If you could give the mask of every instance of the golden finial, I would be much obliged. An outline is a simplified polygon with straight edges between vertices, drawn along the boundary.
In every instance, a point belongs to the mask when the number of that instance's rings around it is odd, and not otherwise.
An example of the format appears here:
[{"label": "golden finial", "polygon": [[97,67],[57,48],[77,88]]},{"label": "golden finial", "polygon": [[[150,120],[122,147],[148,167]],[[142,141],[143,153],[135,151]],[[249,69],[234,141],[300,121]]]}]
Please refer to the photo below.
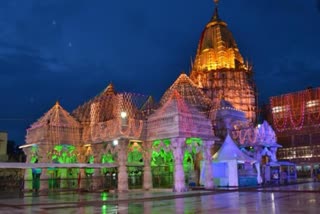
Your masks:
[{"label": "golden finial", "polygon": [[57,107],[61,104],[59,104],[59,100],[57,100],[55,104],[56,108]]},{"label": "golden finial", "polygon": [[215,4],[215,8],[214,13],[212,19],[212,20],[216,20],[214,21],[219,20],[218,9],[219,0],[213,0]]}]

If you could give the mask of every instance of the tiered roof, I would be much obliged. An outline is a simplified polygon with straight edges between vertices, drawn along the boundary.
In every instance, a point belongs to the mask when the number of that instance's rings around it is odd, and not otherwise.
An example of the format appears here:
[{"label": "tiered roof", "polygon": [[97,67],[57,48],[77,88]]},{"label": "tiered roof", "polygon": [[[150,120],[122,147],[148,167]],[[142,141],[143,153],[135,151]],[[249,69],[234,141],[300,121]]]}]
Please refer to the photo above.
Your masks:
[{"label": "tiered roof", "polygon": [[177,90],[173,90],[169,99],[158,109],[153,114],[148,117],[148,123],[147,128],[148,132],[147,137],[148,140],[162,139],[166,138],[179,137],[185,138],[190,137],[200,137],[204,139],[214,139],[213,134],[211,122],[207,117],[193,106],[189,105],[182,97]]},{"label": "tiered roof", "polygon": [[62,107],[57,100],[55,105],[39,119],[38,120],[38,121],[31,125],[30,129],[37,128],[45,126],[54,126],[65,127],[76,128],[80,127],[80,125],[76,119],[69,114],[66,110],[62,108]]},{"label": "tiered roof", "polygon": [[27,129],[26,142],[28,144],[45,144],[49,145],[68,144],[75,145],[80,143],[80,126],[79,122],[60,106],[59,102],[55,102],[57,103],[37,121],[38,122],[33,123],[29,129]]},{"label": "tiered roof", "polygon": [[90,122],[92,118],[93,117],[91,117],[93,113],[91,109],[95,109],[95,114],[99,115],[98,116],[97,121],[106,121],[112,119],[114,116],[113,107],[115,104],[116,93],[114,87],[112,83],[110,83],[102,92],[87,102],[75,109],[71,114],[81,122]]},{"label": "tiered roof", "polygon": [[98,95],[82,105],[75,109],[71,114],[81,122],[94,122],[96,123],[110,120],[116,117],[120,117],[120,113],[123,111],[127,112],[128,117],[140,119],[143,115],[141,110],[145,110],[152,109],[155,105],[155,104],[152,98],[147,96],[133,93],[124,92],[120,93],[116,92],[112,83],[111,83]]},{"label": "tiered roof", "polygon": [[193,70],[198,71],[207,71],[226,68],[229,69],[231,68],[236,69],[243,65],[244,61],[240,53],[234,38],[231,32],[227,27],[227,24],[221,20],[218,14],[218,8],[216,5],[215,11],[212,18],[206,26],[201,35],[194,64]]},{"label": "tiered roof", "polygon": [[177,92],[183,99],[186,103],[195,107],[201,112],[205,112],[209,110],[211,105],[211,100],[203,93],[201,89],[198,88],[186,74],[182,73],[166,92],[164,94],[161,99],[160,104],[163,105],[173,96],[173,94]]}]

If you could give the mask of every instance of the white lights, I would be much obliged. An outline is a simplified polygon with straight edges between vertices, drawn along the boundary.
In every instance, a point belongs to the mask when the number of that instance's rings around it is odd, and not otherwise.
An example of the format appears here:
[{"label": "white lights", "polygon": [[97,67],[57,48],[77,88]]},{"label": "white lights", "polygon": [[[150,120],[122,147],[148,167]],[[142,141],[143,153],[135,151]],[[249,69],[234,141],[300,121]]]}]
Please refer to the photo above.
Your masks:
[{"label": "white lights", "polygon": [[288,106],[276,106],[272,108],[272,112],[275,113],[284,112],[288,110]]},{"label": "white lights", "polygon": [[116,139],[117,140],[113,140],[113,144],[114,146],[118,145],[118,140]]},{"label": "white lights", "polygon": [[120,114],[121,118],[123,119],[127,117],[127,113],[122,111]]},{"label": "white lights", "polygon": [[311,101],[307,101],[306,106],[308,107],[312,107],[319,106],[319,100],[309,100]]},{"label": "white lights", "polygon": [[36,144],[24,144],[26,145],[19,146],[19,149],[30,147],[32,146],[36,146]]}]

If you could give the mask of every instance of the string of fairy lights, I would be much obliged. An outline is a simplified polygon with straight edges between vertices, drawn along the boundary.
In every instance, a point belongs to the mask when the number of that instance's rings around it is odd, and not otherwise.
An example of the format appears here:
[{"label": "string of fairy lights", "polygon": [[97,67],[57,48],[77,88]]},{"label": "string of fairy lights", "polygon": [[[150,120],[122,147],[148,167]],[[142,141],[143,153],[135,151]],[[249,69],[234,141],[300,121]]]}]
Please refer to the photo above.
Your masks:
[{"label": "string of fairy lights", "polygon": [[320,126],[320,88],[316,88],[314,89],[309,89],[291,94],[287,94],[271,98],[271,107],[273,118],[273,123],[277,131],[281,132],[292,129],[295,130],[301,130],[304,126],[311,125]]},{"label": "string of fairy lights", "polygon": [[[112,139],[120,134],[122,136],[138,138],[141,135],[143,127],[143,122],[141,112],[139,109],[142,105],[141,100],[147,101],[147,97],[146,96],[129,93],[120,93],[118,94],[105,96],[96,99],[88,105],[83,105],[91,110],[81,109],[83,114],[76,114],[76,116],[85,117],[89,111],[90,123],[83,122],[83,139],[87,139],[90,142],[101,142],[107,139]],[[80,144],[80,124],[66,111],[57,103],[49,111],[28,129],[27,138],[27,142],[37,142],[46,131],[47,133],[48,141],[53,145],[64,143]],[[125,113],[125,117],[122,117],[122,113]],[[107,106],[109,108],[103,108]]]},{"label": "string of fairy lights", "polygon": [[277,142],[276,136],[274,131],[270,125],[265,121],[264,123],[256,127],[255,128],[251,127],[245,129],[237,130],[232,131],[232,137],[241,145],[250,145],[248,146],[255,145],[265,145],[267,144],[271,146]]}]

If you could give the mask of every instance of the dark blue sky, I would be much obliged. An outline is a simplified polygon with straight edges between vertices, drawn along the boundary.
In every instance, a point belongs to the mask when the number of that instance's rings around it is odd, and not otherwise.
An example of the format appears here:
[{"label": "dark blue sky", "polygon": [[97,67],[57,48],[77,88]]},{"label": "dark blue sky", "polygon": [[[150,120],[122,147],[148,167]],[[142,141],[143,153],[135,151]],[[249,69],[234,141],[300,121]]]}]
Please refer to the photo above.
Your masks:
[{"label": "dark blue sky", "polygon": [[[201,31],[212,16],[214,5],[211,0],[165,0],[157,1],[143,0],[133,1],[129,0],[117,1],[93,0],[0,0],[0,90],[1,94],[0,115],[0,130],[8,131],[10,138],[20,144],[24,143],[25,129],[47,111],[59,99],[63,107],[70,111],[103,90],[112,81],[118,91],[128,91],[155,96],[157,101],[182,71],[189,73],[190,57],[194,58]],[[254,64],[255,78],[260,96],[260,101],[268,101],[269,96],[303,89],[309,86],[320,87],[320,4],[318,0],[221,0],[219,10],[221,18],[228,23],[229,28],[233,33],[243,56]]]}]

